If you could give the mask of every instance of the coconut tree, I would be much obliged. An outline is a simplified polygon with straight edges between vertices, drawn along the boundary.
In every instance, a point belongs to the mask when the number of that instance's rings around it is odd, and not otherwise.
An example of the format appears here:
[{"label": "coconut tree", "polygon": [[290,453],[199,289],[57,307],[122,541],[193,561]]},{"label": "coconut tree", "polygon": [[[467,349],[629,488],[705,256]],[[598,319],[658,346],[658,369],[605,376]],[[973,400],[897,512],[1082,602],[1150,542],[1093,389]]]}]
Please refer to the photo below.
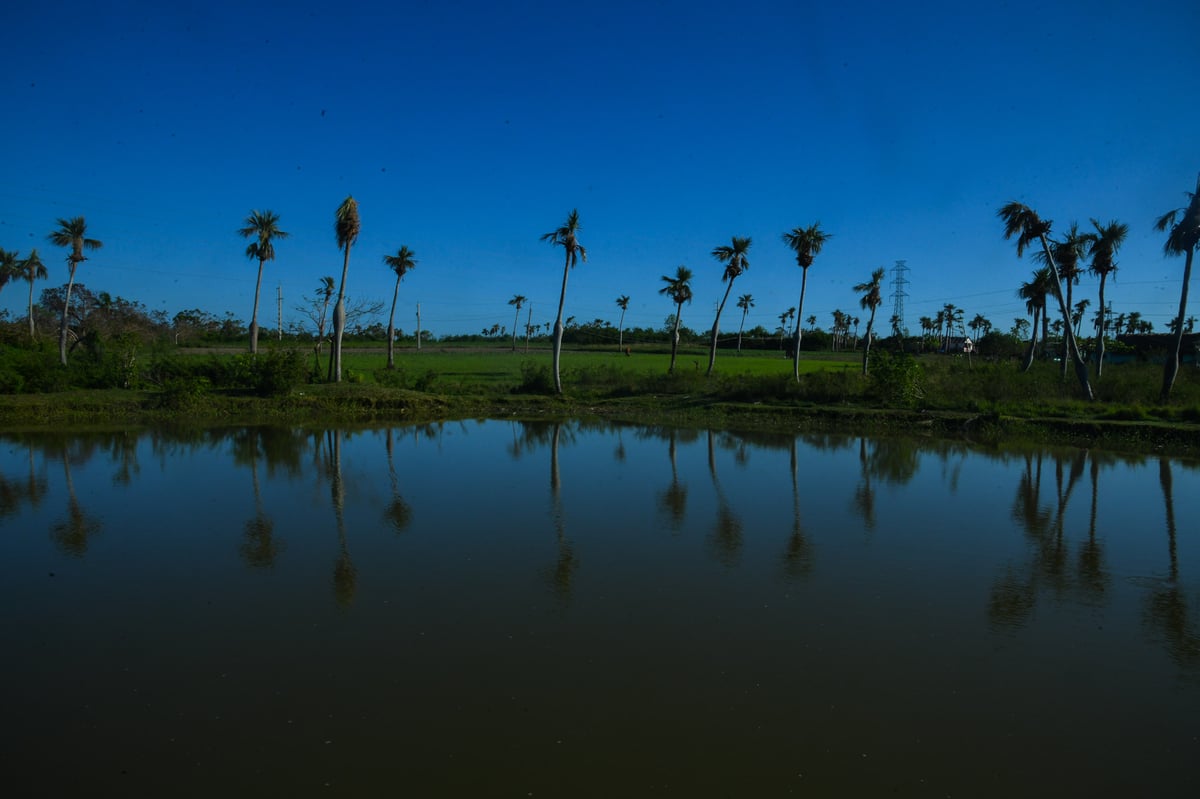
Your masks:
[{"label": "coconut tree", "polygon": [[335,211],[335,236],[337,244],[344,254],[342,274],[334,310],[333,325],[334,339],[330,365],[333,381],[340,383],[342,379],[342,344],[346,320],[345,292],[350,252],[360,233],[361,226],[357,203],[352,196],[348,196]]},{"label": "coconut tree", "polygon": [[[1072,221],[1063,240],[1050,240],[1050,252],[1057,267],[1065,290],[1065,304],[1068,309],[1072,309],[1073,286],[1078,284],[1081,273],[1080,261],[1084,258],[1092,235],[1080,232],[1077,222]],[[1065,348],[1068,340],[1065,336],[1063,340],[1064,348],[1061,361],[1061,375],[1065,379],[1070,354]],[[1039,263],[1048,266],[1045,254],[1041,252],[1034,252],[1032,258]]]},{"label": "coconut tree", "polygon": [[627,295],[621,295],[616,299],[616,303],[621,310],[619,325],[619,343],[618,345],[619,351],[623,351],[623,320],[631,298]]},{"label": "coconut tree", "polygon": [[710,375],[714,369],[719,332],[719,320],[733,285],[734,280],[750,266],[746,254],[752,242],[751,237],[739,237],[733,236],[730,245],[722,245],[713,249],[712,255],[725,266],[722,276],[722,281],[727,283],[727,288],[718,307],[711,332],[709,362],[706,375]]},{"label": "coconut tree", "polygon": [[[1047,326],[1045,316],[1047,294],[1052,291],[1051,284],[1053,278],[1048,267],[1043,267],[1033,273],[1031,280],[1022,284],[1017,293],[1018,297],[1025,300],[1027,310],[1032,317],[1031,338],[1028,351],[1022,366],[1022,372],[1028,371],[1031,367],[1036,354],[1039,319],[1045,332]],[[1047,338],[1043,334],[1043,341]]]},{"label": "coconut tree", "polygon": [[506,303],[511,306],[515,306],[514,325],[512,332],[512,351],[515,352],[516,348],[516,342],[518,330],[519,312],[527,300],[524,295],[516,294]]},{"label": "coconut tree", "polygon": [[0,248],[0,291],[12,280],[16,279],[19,275],[19,269],[20,261],[18,251],[7,251]]},{"label": "coconut tree", "polygon": [[549,242],[553,246],[563,246],[565,255],[565,260],[560,297],[554,328],[554,339],[552,353],[552,359],[556,393],[562,395],[562,386],[560,372],[560,364],[563,330],[563,311],[569,270],[580,260],[586,263],[587,259],[586,248],[578,242],[578,233],[581,227],[577,209],[573,209],[562,226],[541,236],[541,240]]},{"label": "coconut tree", "polygon": [[663,275],[661,279],[666,285],[658,292],[671,298],[676,304],[676,310],[672,334],[671,358],[667,374],[672,374],[675,366],[678,345],[682,306],[684,302],[691,303],[693,295],[690,282],[693,277],[692,271],[685,266],[680,265],[677,269],[674,276]]},{"label": "coconut tree", "polygon": [[750,293],[740,295],[735,305],[743,311],[739,327],[737,351],[740,355],[741,350],[742,337],[744,326],[744,322],[749,309],[755,307],[755,301]]},{"label": "coconut tree", "polygon": [[48,272],[41,260],[36,248],[33,248],[28,257],[18,263],[18,276],[29,283],[28,298],[28,319],[29,331],[31,340],[36,337],[36,331],[33,310],[34,281],[39,280],[44,280],[48,278]]},{"label": "coconut tree", "polygon": [[1103,226],[1094,217],[1091,222],[1096,232],[1087,234],[1083,237],[1088,247],[1088,254],[1091,259],[1090,272],[1099,278],[1098,298],[1101,311],[1101,324],[1098,328],[1095,350],[1097,380],[1101,377],[1105,347],[1103,328],[1105,302],[1105,287],[1108,276],[1116,271],[1115,255],[1128,234],[1128,226],[1114,220]]},{"label": "coconut tree", "polygon": [[865,377],[868,373],[868,362],[872,336],[873,325],[877,309],[882,302],[881,286],[886,271],[881,267],[873,271],[871,278],[868,282],[858,284],[853,287],[854,291],[861,294],[860,305],[864,310],[869,310],[870,315],[867,323],[865,344],[863,350],[862,373]]},{"label": "coconut tree", "polygon": [[820,223],[818,221],[806,228],[798,227],[782,235],[784,243],[795,252],[798,266],[802,269],[802,282],[798,306],[797,323],[795,333],[793,360],[794,378],[799,381],[798,361],[800,356],[801,332],[799,321],[803,316],[803,306],[806,288],[808,268],[812,265],[815,255],[819,254],[824,245],[833,235],[820,230]]},{"label": "coconut tree", "polygon": [[[1185,260],[1179,307],[1177,318],[1185,319],[1189,284],[1194,254],[1200,239],[1200,177],[1198,177],[1195,192],[1188,192],[1189,203],[1184,207],[1173,210],[1163,215],[1156,221],[1155,228],[1168,233],[1163,250],[1167,256],[1185,255]],[[1183,330],[1181,324],[1175,333],[1173,351],[1166,360],[1160,401],[1167,402],[1179,369]]]},{"label": "coconut tree", "polygon": [[70,297],[76,271],[79,264],[88,258],[84,254],[85,250],[98,250],[103,246],[101,241],[87,237],[87,225],[83,215],[69,219],[61,218],[57,219],[58,228],[48,235],[48,239],[52,245],[68,248],[70,251],[67,257],[69,276],[61,317],[59,342],[60,362],[65,366],[67,362],[67,343]]},{"label": "coconut tree", "polygon": [[279,216],[271,210],[264,211],[252,210],[244,221],[244,226],[237,231],[242,237],[252,240],[245,250],[245,254],[248,259],[258,261],[258,269],[250,329],[250,352],[255,355],[258,350],[258,334],[259,328],[257,319],[264,263],[275,259],[274,241],[285,239],[290,235],[279,228]]},{"label": "coconut tree", "polygon": [[1069,309],[1064,298],[1057,264],[1051,252],[1048,238],[1052,224],[1050,220],[1042,220],[1036,212],[1027,206],[1014,201],[1008,203],[998,211],[998,215],[1005,224],[1004,236],[1007,240],[1016,237],[1017,256],[1021,257],[1025,249],[1036,241],[1041,244],[1047,265],[1052,273],[1052,289],[1064,323],[1068,354],[1074,362],[1076,375],[1086,399],[1093,400],[1094,396],[1089,380],[1087,367],[1080,354],[1070,324]]},{"label": "coconut tree", "polygon": [[387,369],[394,369],[394,316],[400,283],[404,276],[416,266],[418,262],[415,258],[415,253],[402,245],[395,255],[385,255],[382,260],[396,275],[396,280],[387,331],[388,342],[387,359]]},{"label": "coconut tree", "polygon": [[1084,298],[1074,304],[1072,315],[1073,326],[1077,339],[1080,333],[1081,324],[1087,309],[1090,305],[1090,299]]}]

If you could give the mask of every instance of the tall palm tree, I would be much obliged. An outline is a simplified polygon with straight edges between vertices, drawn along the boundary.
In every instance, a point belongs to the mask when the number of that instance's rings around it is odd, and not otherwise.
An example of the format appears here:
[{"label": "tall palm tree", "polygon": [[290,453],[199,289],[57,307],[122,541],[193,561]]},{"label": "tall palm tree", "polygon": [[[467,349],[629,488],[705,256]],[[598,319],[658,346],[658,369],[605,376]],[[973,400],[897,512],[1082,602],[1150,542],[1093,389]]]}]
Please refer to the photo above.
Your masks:
[{"label": "tall palm tree", "polygon": [[671,358],[667,374],[672,374],[675,366],[678,345],[682,306],[684,302],[691,303],[693,295],[690,282],[693,277],[692,271],[685,266],[681,265],[677,269],[674,277],[664,275],[661,279],[666,285],[658,292],[669,297],[677,304],[672,335]]},{"label": "tall palm tree", "polygon": [[88,258],[83,254],[85,250],[98,250],[103,246],[101,241],[87,237],[87,225],[83,215],[69,219],[61,218],[57,219],[58,228],[48,235],[48,239],[52,245],[69,248],[67,259],[69,270],[69,279],[63,305],[60,328],[60,362],[65,366],[67,362],[67,341],[70,299],[76,270],[79,264]]},{"label": "tall palm tree", "polygon": [[48,278],[48,272],[41,260],[36,248],[31,250],[29,256],[18,264],[18,275],[29,283],[28,298],[28,317],[29,331],[31,340],[36,337],[36,331],[33,310],[33,299],[34,281],[39,280],[44,280]]},{"label": "tall palm tree", "polygon": [[[1185,255],[1185,261],[1178,315],[1179,319],[1185,319],[1189,284],[1194,254],[1200,240],[1200,177],[1198,177],[1195,192],[1188,192],[1189,203],[1185,206],[1166,213],[1156,221],[1155,228],[1168,233],[1164,246],[1164,253],[1169,256]],[[1169,355],[1165,363],[1161,398],[1162,402],[1167,402],[1178,372],[1184,325],[1179,325],[1174,338],[1173,355]]]},{"label": "tall palm tree", "polygon": [[740,355],[741,351],[742,335],[744,327],[744,322],[749,309],[755,307],[755,301],[750,293],[739,296],[735,306],[739,308],[743,311],[739,328],[737,350]]},{"label": "tall palm tree", "polygon": [[515,307],[514,324],[512,334],[512,351],[516,352],[516,343],[518,330],[519,312],[528,298],[520,294],[516,294],[506,303]]},{"label": "tall palm tree", "polygon": [[244,221],[244,226],[237,232],[244,238],[252,239],[245,252],[247,259],[258,261],[258,269],[250,329],[250,352],[255,355],[258,350],[258,327],[257,316],[264,263],[275,259],[274,240],[284,240],[290,235],[279,228],[279,216],[271,210],[264,211],[252,210]]},{"label": "tall palm tree", "polygon": [[884,267],[880,267],[873,271],[870,281],[854,285],[853,290],[861,294],[860,305],[864,310],[869,309],[870,313],[867,325],[865,343],[863,351],[862,373],[865,377],[868,373],[868,362],[872,336],[873,325],[877,309],[882,302],[881,286],[885,273]]},{"label": "tall palm tree", "polygon": [[401,246],[395,255],[385,255],[382,260],[396,275],[396,280],[387,331],[388,340],[387,363],[386,369],[394,369],[394,316],[400,283],[403,277],[417,265],[414,252],[410,250],[405,246]]},{"label": "tall palm tree", "polygon": [[1090,300],[1085,297],[1074,305],[1072,316],[1072,320],[1076,336],[1080,335],[1081,324],[1087,309],[1090,305]]},{"label": "tall palm tree", "polygon": [[[1072,302],[1073,286],[1078,284],[1082,270],[1079,263],[1085,256],[1090,240],[1090,234],[1080,232],[1077,222],[1072,221],[1066,234],[1061,241],[1050,240],[1050,252],[1057,266],[1065,288],[1065,303],[1068,309],[1073,308]],[[1067,340],[1064,336],[1063,343],[1064,348],[1061,361],[1061,375],[1065,379],[1070,354],[1066,350]],[[1048,266],[1044,253],[1035,252],[1032,257],[1039,263]]]},{"label": "tall palm tree", "polygon": [[752,242],[751,237],[739,237],[733,236],[730,245],[724,245],[714,248],[712,255],[725,266],[722,276],[722,281],[728,284],[717,310],[711,333],[709,362],[706,375],[710,375],[714,369],[719,332],[719,320],[733,285],[734,280],[750,266],[746,254]]},{"label": "tall palm tree", "polygon": [[997,212],[1005,226],[1004,236],[1007,240],[1016,237],[1017,256],[1021,257],[1025,249],[1035,241],[1040,242],[1047,264],[1052,271],[1053,289],[1065,327],[1069,357],[1074,361],[1076,375],[1085,396],[1089,401],[1095,398],[1090,384],[1087,367],[1080,354],[1071,329],[1069,310],[1064,299],[1057,264],[1052,255],[1048,239],[1052,224],[1050,220],[1042,220],[1036,212],[1027,206],[1016,201],[1008,203]]},{"label": "tall palm tree", "polygon": [[1104,310],[1106,306],[1105,291],[1107,277],[1116,271],[1115,255],[1128,234],[1128,226],[1114,220],[1103,226],[1094,217],[1091,222],[1096,232],[1086,234],[1083,238],[1088,246],[1088,254],[1091,258],[1090,272],[1099,277],[1098,299],[1101,312],[1101,324],[1098,328],[1095,349],[1097,379],[1101,378],[1105,346],[1103,331]]},{"label": "tall palm tree", "polygon": [[616,303],[621,310],[619,325],[619,343],[618,345],[619,351],[623,351],[623,321],[625,313],[627,310],[630,299],[629,295],[621,295],[616,299]]},{"label": "tall palm tree", "polygon": [[802,269],[802,282],[800,294],[794,344],[793,363],[794,378],[799,381],[798,363],[800,354],[801,332],[799,321],[803,316],[803,305],[805,296],[808,268],[812,265],[815,255],[819,254],[824,245],[833,235],[820,230],[820,223],[817,222],[806,228],[798,227],[781,235],[784,243],[795,252],[798,266]]},{"label": "tall palm tree", "polygon": [[337,244],[344,254],[343,268],[334,310],[334,341],[331,356],[332,381],[340,383],[342,379],[342,344],[346,320],[345,292],[350,252],[360,233],[361,225],[357,202],[349,195],[335,211],[335,236]]},{"label": "tall palm tree", "polygon": [[579,259],[586,263],[587,259],[586,248],[578,242],[578,233],[581,227],[577,209],[573,209],[564,224],[552,231],[543,235],[540,240],[549,242],[553,246],[563,246],[565,254],[565,262],[559,303],[554,328],[554,340],[552,354],[553,369],[556,393],[562,395],[562,386],[560,372],[560,365],[563,330],[563,312],[568,275]]},{"label": "tall palm tree", "polygon": [[1022,366],[1022,372],[1028,371],[1032,366],[1036,353],[1039,318],[1044,329],[1046,328],[1045,312],[1046,308],[1046,295],[1052,291],[1051,284],[1053,279],[1048,266],[1034,271],[1031,281],[1022,284],[1021,288],[1017,291],[1018,297],[1026,301],[1026,309],[1032,315],[1031,336],[1029,348]]}]

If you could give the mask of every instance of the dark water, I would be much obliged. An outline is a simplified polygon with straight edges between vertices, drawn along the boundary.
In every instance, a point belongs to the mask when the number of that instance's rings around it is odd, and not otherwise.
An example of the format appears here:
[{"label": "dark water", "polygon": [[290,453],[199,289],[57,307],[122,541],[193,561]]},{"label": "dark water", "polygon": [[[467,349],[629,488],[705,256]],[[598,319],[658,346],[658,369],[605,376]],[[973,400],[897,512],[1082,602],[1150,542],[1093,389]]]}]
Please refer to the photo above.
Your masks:
[{"label": "dark water", "polygon": [[1071,451],[987,453],[956,444],[846,437],[799,438],[639,428],[495,421],[348,431],[229,429],[198,434],[0,435],[0,677],[3,687],[3,784],[6,795],[782,796],[1197,796],[1200,785],[1200,472],[1194,462]]}]

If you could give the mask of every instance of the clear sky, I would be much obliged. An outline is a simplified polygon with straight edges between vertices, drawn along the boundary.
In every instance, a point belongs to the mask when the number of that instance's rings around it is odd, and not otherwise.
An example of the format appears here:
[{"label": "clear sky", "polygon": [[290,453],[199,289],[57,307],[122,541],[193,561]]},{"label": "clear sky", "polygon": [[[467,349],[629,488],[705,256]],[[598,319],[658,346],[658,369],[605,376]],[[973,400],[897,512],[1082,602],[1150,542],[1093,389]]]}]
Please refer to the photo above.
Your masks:
[{"label": "clear sky", "polygon": [[[996,209],[1020,199],[1063,228],[1072,220],[1117,219],[1131,226],[1109,294],[1115,312],[1139,311],[1163,331],[1177,306],[1183,259],[1164,259],[1153,220],[1184,202],[1200,171],[1199,4],[1192,0],[1045,2],[655,2],[398,2],[388,3],[72,2],[3,4],[0,147],[0,248],[40,250],[55,286],[67,281],[63,253],[45,241],[57,218],[83,215],[104,247],[79,268],[82,283],[169,312],[196,307],[249,321],[256,269],[235,232],[251,209],[274,209],[289,233],[264,275],[263,324],[275,324],[275,286],[282,285],[286,320],[323,275],[340,275],[333,213],[347,193],[359,200],[363,230],[351,258],[348,293],[389,302],[395,278],[380,259],[406,244],[420,261],[401,286],[397,325],[411,332],[418,301],[424,327],[439,335],[513,323],[511,296],[530,297],[535,323],[553,320],[561,280],[562,251],[538,240],[578,207],[589,259],[571,272],[565,314],[618,321],[617,296],[631,296],[626,325],[660,326],[672,309],[659,280],[683,263],[697,273],[684,324],[707,329],[724,287],[711,250],[736,235],[753,237],[749,269],[733,287],[757,300],[747,324],[776,328],[778,315],[798,300],[800,272],[780,233],[818,221],[834,236],[812,266],[804,311],[828,328],[833,310],[858,311],[852,285],[901,258],[909,265],[905,320],[909,329],[950,302],[1007,330],[1024,309],[1014,292],[1036,265],[1003,239]],[[0,292],[0,306],[23,316],[23,285]],[[1096,281],[1085,277],[1075,296],[1095,298]],[[890,286],[881,312],[885,325],[893,303]],[[737,329],[732,299],[723,328]]]}]

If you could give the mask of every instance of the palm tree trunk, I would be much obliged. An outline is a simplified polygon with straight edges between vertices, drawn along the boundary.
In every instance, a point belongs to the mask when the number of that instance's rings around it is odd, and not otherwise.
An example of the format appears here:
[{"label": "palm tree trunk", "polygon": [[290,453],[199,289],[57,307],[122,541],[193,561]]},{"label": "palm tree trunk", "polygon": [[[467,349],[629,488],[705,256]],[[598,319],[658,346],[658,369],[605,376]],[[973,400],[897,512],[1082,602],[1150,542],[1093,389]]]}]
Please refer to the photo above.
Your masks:
[{"label": "palm tree trunk", "polygon": [[1028,350],[1023,364],[1021,369],[1022,373],[1029,371],[1033,363],[1037,342],[1038,319],[1039,313],[1035,306],[1031,328],[1031,338]]},{"label": "palm tree trunk", "polygon": [[36,332],[33,311],[33,295],[34,283],[33,279],[29,279],[29,286],[28,313],[28,321],[30,337],[31,341],[36,338]]},{"label": "palm tree trunk", "polygon": [[[1071,356],[1070,347],[1070,339],[1066,334],[1067,331],[1074,332],[1071,329],[1070,320],[1068,319],[1064,329],[1063,348],[1061,359],[1060,372],[1060,378],[1065,381],[1067,373],[1067,364],[1068,360]],[[1072,306],[1072,282],[1069,278],[1066,283],[1066,296],[1065,301],[1068,311]]]},{"label": "palm tree trunk", "polygon": [[552,357],[552,364],[556,393],[562,395],[562,386],[560,372],[561,353],[563,332],[563,324],[562,320],[565,301],[565,293],[567,286],[571,254],[568,248],[565,262],[560,297],[554,329],[554,339]]},{"label": "palm tree trunk", "polygon": [[61,317],[59,341],[60,357],[61,366],[67,366],[67,341],[70,298],[75,274],[76,262],[72,260],[70,264],[69,277]]},{"label": "palm tree trunk", "polygon": [[1068,352],[1074,361],[1076,375],[1087,401],[1094,400],[1094,394],[1090,385],[1087,366],[1083,361],[1075,344],[1074,337],[1071,327],[1070,314],[1065,302],[1062,291],[1061,279],[1057,265],[1052,256],[1045,234],[1039,236],[1047,262],[1051,267],[1055,279],[1054,292],[1064,324],[1064,334],[1068,340]]},{"label": "palm tree trunk", "polygon": [[678,303],[676,312],[672,338],[671,356],[668,370],[668,374],[673,374],[674,368],[676,361],[677,351],[679,340],[679,332],[682,303]]},{"label": "palm tree trunk", "polygon": [[517,304],[514,316],[514,323],[512,335],[512,352],[516,352],[518,326],[519,320],[519,312],[521,308],[519,304]]},{"label": "palm tree trunk", "polygon": [[1097,379],[1101,378],[1105,349],[1105,286],[1106,274],[1101,274],[1099,286],[1100,318],[1099,318],[1095,349],[1096,367],[1096,375]]},{"label": "palm tree trunk", "polygon": [[[626,309],[622,308],[619,324],[619,339],[618,350],[623,352],[623,321]],[[526,350],[528,346],[528,338],[527,340]]]},{"label": "palm tree trunk", "polygon": [[803,318],[803,306],[806,290],[807,268],[802,268],[802,285],[798,305],[793,358],[793,365],[794,379],[799,383],[799,366],[800,348],[802,336],[802,330],[801,321]]},{"label": "palm tree trunk", "polygon": [[872,337],[873,323],[875,316],[875,309],[872,308],[871,316],[869,317],[863,352],[862,367],[862,375],[865,376],[868,374],[868,363]]},{"label": "palm tree trunk", "polygon": [[735,277],[731,277],[728,283],[726,291],[718,308],[711,333],[710,350],[710,357],[708,367],[706,372],[706,376],[710,376],[714,368],[719,332],[719,320],[725,304],[730,294]]},{"label": "palm tree trunk", "polygon": [[1168,401],[1179,367],[1189,284],[1195,247],[1191,247],[1186,252],[1184,273],[1182,280],[1181,296],[1173,350],[1173,354],[1169,355],[1164,366],[1164,374],[1162,390],[1160,399],[1164,403]]},{"label": "palm tree trunk", "polygon": [[398,291],[401,277],[397,276],[397,280],[395,285],[393,299],[391,306],[387,331],[388,339],[387,362],[387,369],[394,369],[394,316],[398,295]]},{"label": "palm tree trunk", "polygon": [[332,381],[338,383],[342,382],[342,347],[346,316],[344,300],[349,258],[351,245],[347,243],[344,249],[344,258],[343,269],[334,314],[334,343],[332,348],[330,365],[332,376]]},{"label": "palm tree trunk", "polygon": [[249,331],[250,339],[250,351],[252,355],[256,355],[258,351],[258,335],[259,327],[257,321],[257,314],[259,305],[261,285],[261,281],[264,261],[260,258],[255,291],[251,322]]},{"label": "palm tree trunk", "polygon": [[740,356],[742,344],[742,338],[744,327],[744,321],[749,309],[744,309],[739,326],[739,329],[737,343],[737,352]]}]

